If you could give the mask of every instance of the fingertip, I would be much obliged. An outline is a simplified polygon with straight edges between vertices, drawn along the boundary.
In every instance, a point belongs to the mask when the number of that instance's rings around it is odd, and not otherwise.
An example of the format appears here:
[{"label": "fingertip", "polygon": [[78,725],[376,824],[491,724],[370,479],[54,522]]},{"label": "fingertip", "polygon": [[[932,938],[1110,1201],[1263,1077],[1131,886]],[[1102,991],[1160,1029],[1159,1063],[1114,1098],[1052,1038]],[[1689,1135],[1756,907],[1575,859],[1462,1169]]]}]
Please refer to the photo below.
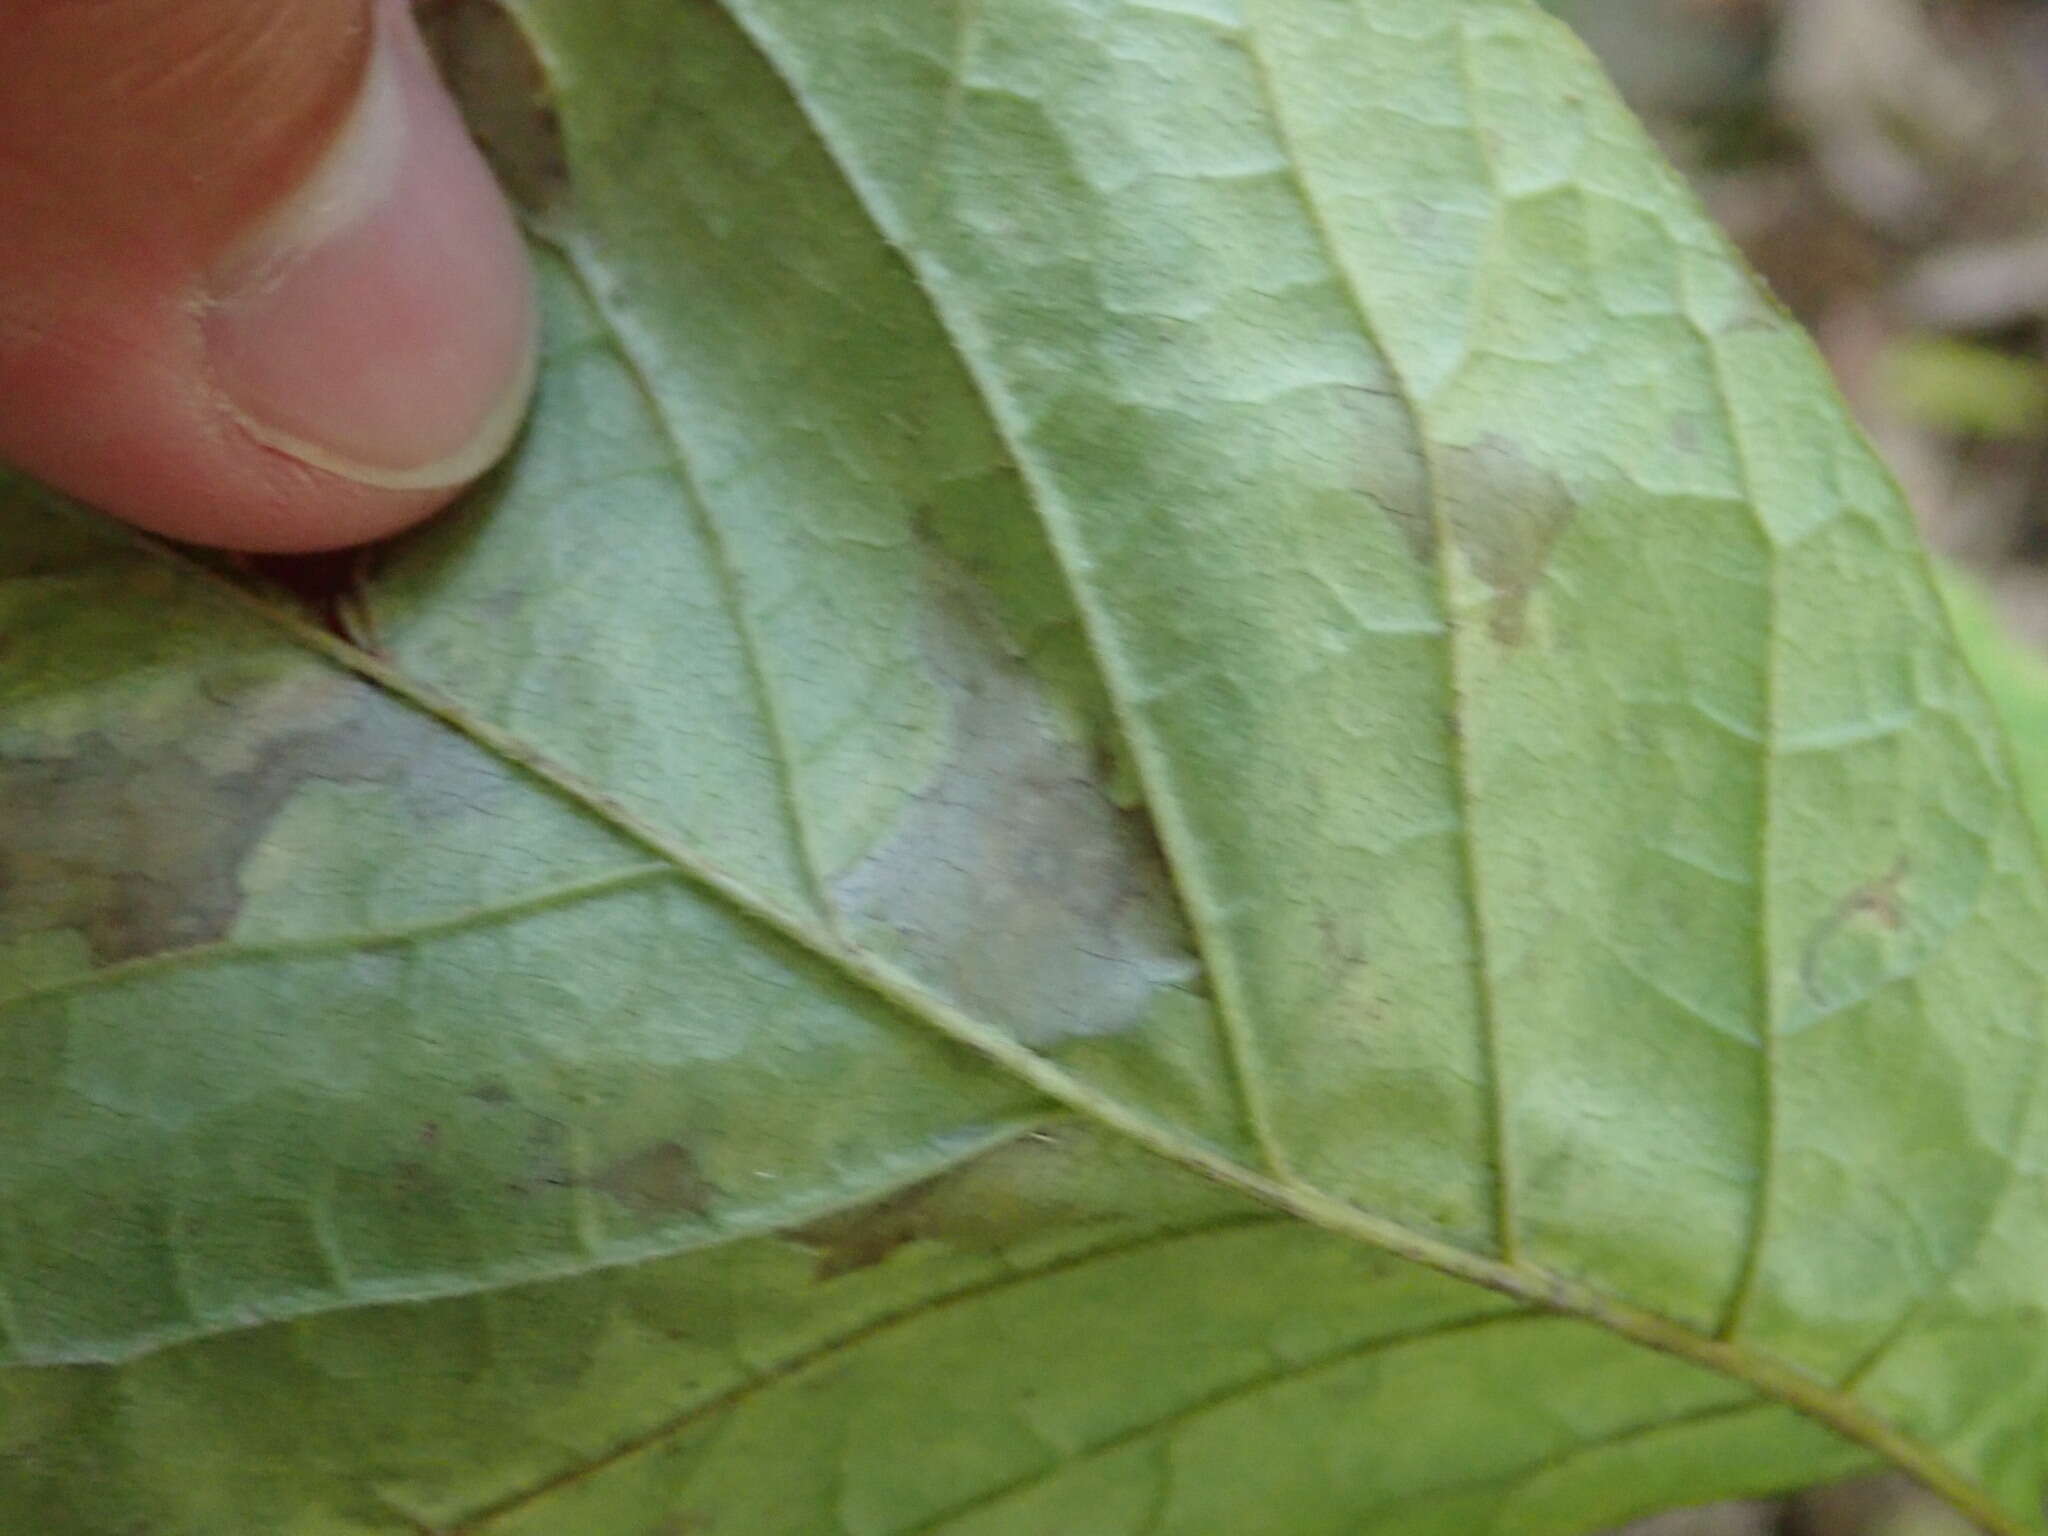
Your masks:
[{"label": "fingertip", "polygon": [[469,482],[502,453],[516,430],[533,382],[535,315],[525,253],[502,197],[429,62],[402,0],[381,0],[377,38],[356,110],[308,180],[222,259],[198,304],[209,375],[230,415],[256,442],[339,478],[390,491],[440,491]]},{"label": "fingertip", "polygon": [[[403,0],[376,0],[375,33],[351,108],[294,189],[254,210],[234,238],[181,271],[86,255],[26,323],[0,299],[0,395],[27,405],[0,415],[0,453],[83,499],[168,537],[256,552],[316,552],[385,537],[432,515],[500,457],[515,436],[534,382],[536,308],[525,250],[509,210],[426,57]],[[0,285],[9,255],[0,237]]]}]

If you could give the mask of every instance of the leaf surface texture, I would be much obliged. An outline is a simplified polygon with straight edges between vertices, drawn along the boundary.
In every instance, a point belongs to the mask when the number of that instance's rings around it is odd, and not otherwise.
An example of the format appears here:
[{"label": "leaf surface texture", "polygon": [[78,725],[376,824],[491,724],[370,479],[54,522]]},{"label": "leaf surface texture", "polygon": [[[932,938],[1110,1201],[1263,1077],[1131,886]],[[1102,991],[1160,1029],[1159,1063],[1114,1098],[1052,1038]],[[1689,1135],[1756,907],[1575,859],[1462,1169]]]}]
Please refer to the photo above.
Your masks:
[{"label": "leaf surface texture", "polygon": [[343,641],[256,583],[135,542],[14,481],[0,558],[0,1214],[0,1511],[54,1532],[890,1532],[1572,1532],[1685,1500],[1773,1488],[1890,1456],[2002,1531],[2036,1531],[2048,1349],[2039,1079],[2041,868],[1993,720],[1954,644],[1901,504],[1794,329],[1759,292],[1563,32],[1514,0],[520,1],[565,157],[532,211],[550,331],[540,404],[517,457],[462,511],[384,558]]}]

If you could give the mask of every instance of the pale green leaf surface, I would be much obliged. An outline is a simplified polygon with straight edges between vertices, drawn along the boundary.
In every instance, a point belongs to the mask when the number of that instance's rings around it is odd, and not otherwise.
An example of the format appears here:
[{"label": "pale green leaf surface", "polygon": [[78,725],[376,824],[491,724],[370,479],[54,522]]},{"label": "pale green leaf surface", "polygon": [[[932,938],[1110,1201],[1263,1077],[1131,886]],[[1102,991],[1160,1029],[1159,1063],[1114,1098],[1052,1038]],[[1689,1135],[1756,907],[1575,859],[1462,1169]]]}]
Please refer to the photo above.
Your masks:
[{"label": "pale green leaf surface", "polygon": [[0,1484],[0,1515],[22,1528],[293,1532],[293,1536],[714,1530],[987,1533],[1241,1531],[1253,1536],[1575,1531],[1675,1503],[1859,1466],[1858,1451],[1730,1380],[1639,1349],[1586,1322],[1550,1317],[1237,1201],[1194,1180],[1150,1182],[1153,1210],[1133,1220],[1095,1203],[1132,1172],[1128,1156],[1107,1155],[1114,1177],[1069,1184],[1065,1237],[1018,1240],[1005,1184],[1067,1156],[1096,1160],[1105,1150],[1067,1132],[1019,1142],[948,1180],[794,1244],[765,1240],[545,1285],[308,1319],[163,1351],[121,1370],[55,1366],[21,1374],[1,1449],[38,1474]]},{"label": "pale green leaf surface", "polygon": [[2038,830],[2048,840],[2048,663],[2037,648],[2012,636],[1988,594],[1974,578],[1955,568],[1941,571],[1941,587],[1955,624],[1957,636],[1997,713],[2011,747],[2019,789]]},{"label": "pale green leaf surface", "polygon": [[394,552],[367,592],[371,651],[332,639],[277,599],[127,542],[18,482],[0,493],[0,1345],[9,1357],[0,1510],[54,1531],[381,1533],[1576,1531],[1683,1500],[1768,1489],[1889,1455],[2005,1531],[2039,1530],[2048,1265],[2038,1112],[2040,868],[1992,720],[1952,642],[1902,508],[1800,338],[1755,289],[1562,31],[1514,0],[521,1],[563,135],[568,173],[537,224],[550,331],[540,404],[517,458],[461,513]]}]

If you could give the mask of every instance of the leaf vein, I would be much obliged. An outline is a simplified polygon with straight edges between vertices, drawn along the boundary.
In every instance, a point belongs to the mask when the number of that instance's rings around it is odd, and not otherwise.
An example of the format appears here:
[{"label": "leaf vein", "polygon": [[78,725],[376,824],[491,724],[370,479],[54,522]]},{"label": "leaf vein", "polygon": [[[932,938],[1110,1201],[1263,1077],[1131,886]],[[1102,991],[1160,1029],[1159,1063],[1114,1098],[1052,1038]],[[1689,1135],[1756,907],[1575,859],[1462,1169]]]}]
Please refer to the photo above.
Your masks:
[{"label": "leaf vein", "polygon": [[1002,1293],[1008,1289],[1158,1247],[1257,1226],[1278,1224],[1283,1218],[1262,1214],[1247,1214],[1159,1232],[1061,1257],[1044,1264],[1009,1271],[881,1316],[824,1341],[620,1443],[602,1455],[511,1494],[467,1516],[442,1536],[476,1536],[494,1523],[661,1444],[708,1418],[729,1412],[762,1393],[876,1339],[950,1309]]},{"label": "leaf vein", "polygon": [[698,476],[681,427],[669,409],[646,364],[628,338],[605,285],[593,277],[592,268],[602,265],[581,239],[540,236],[559,254],[591,311],[601,323],[672,464],[678,486],[696,514],[698,527],[711,554],[717,580],[769,740],[781,804],[808,896],[829,928],[838,933],[840,921],[800,783],[800,764],[777,687],[768,666],[730,538]]},{"label": "leaf vein", "polygon": [[1072,1466],[1098,1460],[1156,1437],[1167,1438],[1188,1424],[1277,1388],[1383,1353],[1506,1324],[1558,1325],[1559,1319],[1528,1310],[1510,1310],[1463,1316],[1363,1340],[1309,1360],[1290,1363],[1245,1381],[1232,1383],[1154,1420],[1134,1426],[1085,1449],[1064,1461],[1052,1463],[953,1507],[905,1531],[901,1536],[933,1536],[962,1520],[1023,1496]]},{"label": "leaf vein", "polygon": [[[1762,688],[1762,747],[1758,756],[1757,833],[1754,851],[1755,939],[1753,968],[1759,1013],[1756,1057],[1761,1110],[1758,1127],[1756,1186],[1752,1196],[1751,1218],[1737,1277],[1716,1335],[1726,1340],[1738,1336],[1754,1296],[1770,1239],[1770,1222],[1778,1144],[1778,1034],[1781,1025],[1773,932],[1774,764],[1780,738],[1779,685],[1781,602],[1778,561],[1766,561]],[[1756,507],[1759,484],[1717,340],[1692,320],[1708,356],[1715,397],[1723,415],[1748,506]]]},{"label": "leaf vein", "polygon": [[1467,689],[1460,660],[1459,633],[1451,577],[1453,538],[1418,392],[1395,359],[1371,305],[1350,272],[1329,219],[1291,135],[1271,66],[1255,20],[1246,20],[1246,46],[1283,159],[1306,218],[1324,252],[1335,282],[1357,319],[1363,337],[1379,356],[1395,389],[1391,392],[1408,416],[1421,468],[1434,544],[1433,572],[1444,625],[1442,686],[1447,714],[1445,753],[1458,807],[1456,838],[1468,926],[1474,953],[1472,980],[1484,1074],[1490,1161],[1493,1171],[1496,1248],[1505,1264],[1517,1263],[1519,1245],[1508,1107],[1502,1064],[1499,997],[1474,823],[1477,800],[1466,739]]},{"label": "leaf vein", "polygon": [[768,39],[768,30],[737,0],[727,0],[726,10],[774,74],[857,202],[902,257],[970,382],[993,431],[1018,468],[1075,611],[1147,805],[1158,829],[1166,866],[1211,981],[1216,1015],[1243,1115],[1266,1169],[1276,1178],[1288,1178],[1288,1160],[1265,1097],[1243,984],[1231,947],[1223,937],[1223,907],[1203,869],[1199,841],[1187,820],[1170,762],[1136,701],[1144,694],[1107,607],[1083,576],[1091,563],[1062,495],[1025,446],[1028,433],[1010,417],[1001,392],[977,361],[974,321],[946,300],[913,231],[889,215],[886,203],[855,168],[810,105]]},{"label": "leaf vein", "polygon": [[143,978],[216,964],[231,964],[246,960],[304,958],[402,947],[536,914],[679,876],[673,865],[666,861],[639,863],[541,889],[501,901],[472,906],[407,925],[269,939],[227,940],[173,949],[88,970],[0,998],[0,1013],[25,1005],[98,990]]}]

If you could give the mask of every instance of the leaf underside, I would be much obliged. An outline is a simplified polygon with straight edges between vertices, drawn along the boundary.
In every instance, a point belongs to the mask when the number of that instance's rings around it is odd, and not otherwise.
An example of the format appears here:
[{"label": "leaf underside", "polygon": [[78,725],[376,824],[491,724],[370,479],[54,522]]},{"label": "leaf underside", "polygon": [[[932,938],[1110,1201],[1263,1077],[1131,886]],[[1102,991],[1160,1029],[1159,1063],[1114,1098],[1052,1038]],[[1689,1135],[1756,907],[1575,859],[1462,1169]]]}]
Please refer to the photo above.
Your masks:
[{"label": "leaf underside", "polygon": [[153,1536],[784,1533],[1558,1533],[1895,1460],[1995,1531],[2037,1531],[2048,1376],[2036,845],[1901,506],[1795,330],[1759,293],[1566,35],[1519,0],[518,0],[563,159],[530,198],[549,331],[540,400],[520,451],[462,510],[383,556],[345,642],[261,584],[125,536],[19,479],[0,496],[0,1359],[0,1529]]}]

